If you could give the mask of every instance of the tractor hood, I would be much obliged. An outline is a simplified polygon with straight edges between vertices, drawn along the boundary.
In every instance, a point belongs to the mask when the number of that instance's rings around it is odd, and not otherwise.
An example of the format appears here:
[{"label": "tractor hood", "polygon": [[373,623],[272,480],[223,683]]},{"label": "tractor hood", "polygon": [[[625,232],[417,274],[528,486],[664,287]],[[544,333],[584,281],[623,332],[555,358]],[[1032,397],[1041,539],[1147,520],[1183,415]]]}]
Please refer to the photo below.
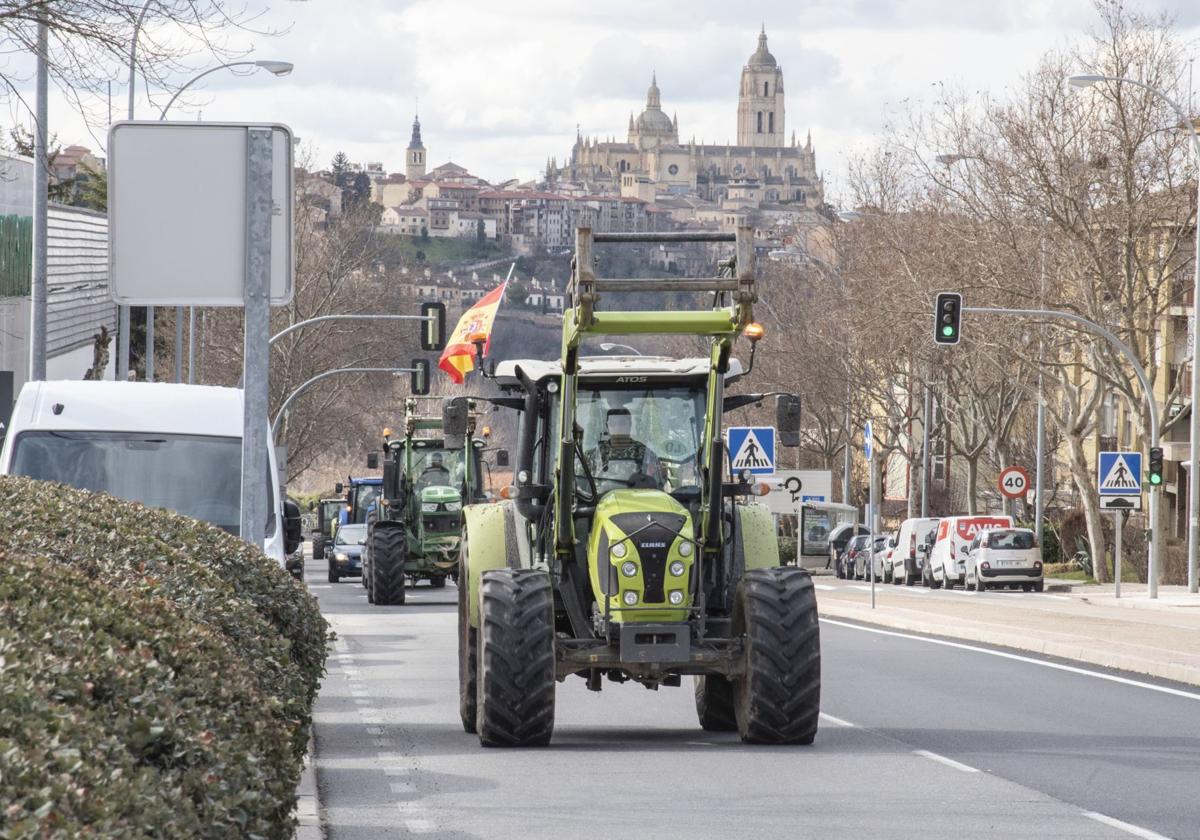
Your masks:
[{"label": "tractor hood", "polygon": [[437,504],[444,504],[457,502],[461,502],[461,495],[459,490],[452,486],[430,486],[421,490],[420,495],[420,501],[424,504],[436,503]]},{"label": "tractor hood", "polygon": [[[689,588],[692,564],[698,548],[690,540],[694,532],[689,511],[666,492],[652,489],[621,489],[608,492],[598,503],[588,551],[590,576],[597,603],[603,605],[607,599],[613,620],[619,623],[636,622],[676,622],[686,620],[691,601]],[[670,601],[672,592],[680,592],[683,598],[676,603]]]}]

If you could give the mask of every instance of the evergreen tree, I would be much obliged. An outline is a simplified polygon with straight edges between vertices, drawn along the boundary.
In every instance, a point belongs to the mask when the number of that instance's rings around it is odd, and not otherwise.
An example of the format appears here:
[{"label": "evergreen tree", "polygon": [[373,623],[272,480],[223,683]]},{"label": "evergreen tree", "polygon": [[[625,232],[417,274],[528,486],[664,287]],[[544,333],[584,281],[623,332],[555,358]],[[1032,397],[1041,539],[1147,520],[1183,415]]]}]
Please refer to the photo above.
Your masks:
[{"label": "evergreen tree", "polygon": [[333,158],[331,162],[331,171],[335,185],[344,190],[348,187],[349,179],[350,161],[344,152],[338,151]]}]

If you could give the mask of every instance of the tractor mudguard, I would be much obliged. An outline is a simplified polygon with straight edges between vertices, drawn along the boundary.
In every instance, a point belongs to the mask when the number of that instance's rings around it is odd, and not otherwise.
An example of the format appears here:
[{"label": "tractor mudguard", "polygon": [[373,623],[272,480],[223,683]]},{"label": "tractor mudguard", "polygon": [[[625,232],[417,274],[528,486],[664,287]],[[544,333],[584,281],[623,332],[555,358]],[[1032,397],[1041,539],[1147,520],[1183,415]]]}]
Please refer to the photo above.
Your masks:
[{"label": "tractor mudguard", "polygon": [[470,625],[477,628],[479,624],[479,582],[483,572],[509,567],[516,568],[520,564],[516,542],[513,504],[510,500],[498,503],[470,505],[463,508],[463,540],[460,554],[466,567],[460,574],[458,585],[467,587]]},{"label": "tractor mudguard", "polygon": [[753,503],[736,506],[739,513],[738,534],[745,569],[767,568],[778,567],[780,563],[779,547],[775,524],[771,513],[765,505]]}]

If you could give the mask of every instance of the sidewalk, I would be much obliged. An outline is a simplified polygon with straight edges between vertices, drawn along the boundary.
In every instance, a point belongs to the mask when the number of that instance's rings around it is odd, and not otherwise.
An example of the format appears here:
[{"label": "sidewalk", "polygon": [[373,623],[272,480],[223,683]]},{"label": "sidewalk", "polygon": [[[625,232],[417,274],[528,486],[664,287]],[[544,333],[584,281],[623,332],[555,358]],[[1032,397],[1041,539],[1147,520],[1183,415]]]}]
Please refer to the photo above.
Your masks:
[{"label": "sidewalk", "polygon": [[849,619],[905,630],[1009,647],[1200,686],[1200,596],[1187,594],[1184,587],[1161,587],[1158,602],[1147,599],[1144,585],[1122,584],[1122,599],[1113,598],[1112,586],[1077,585],[1040,595],[1002,591],[979,594],[957,590],[951,592],[877,584],[875,609],[871,610],[869,586],[822,577],[815,579],[820,613],[823,617]]}]

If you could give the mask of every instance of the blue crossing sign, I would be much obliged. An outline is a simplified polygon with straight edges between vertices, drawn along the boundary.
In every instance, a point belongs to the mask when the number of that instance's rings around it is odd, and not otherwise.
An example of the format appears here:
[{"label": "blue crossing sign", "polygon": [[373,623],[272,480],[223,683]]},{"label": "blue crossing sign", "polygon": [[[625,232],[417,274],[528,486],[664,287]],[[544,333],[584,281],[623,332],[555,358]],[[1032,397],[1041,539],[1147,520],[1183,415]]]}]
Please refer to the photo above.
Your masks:
[{"label": "blue crossing sign", "polygon": [[1136,452],[1103,451],[1098,453],[1098,491],[1100,496],[1140,496],[1142,492],[1142,453]]},{"label": "blue crossing sign", "polygon": [[775,473],[776,431],[774,427],[728,427],[728,445],[730,456],[730,469],[732,474],[737,475],[748,469],[754,475],[769,475]]}]

